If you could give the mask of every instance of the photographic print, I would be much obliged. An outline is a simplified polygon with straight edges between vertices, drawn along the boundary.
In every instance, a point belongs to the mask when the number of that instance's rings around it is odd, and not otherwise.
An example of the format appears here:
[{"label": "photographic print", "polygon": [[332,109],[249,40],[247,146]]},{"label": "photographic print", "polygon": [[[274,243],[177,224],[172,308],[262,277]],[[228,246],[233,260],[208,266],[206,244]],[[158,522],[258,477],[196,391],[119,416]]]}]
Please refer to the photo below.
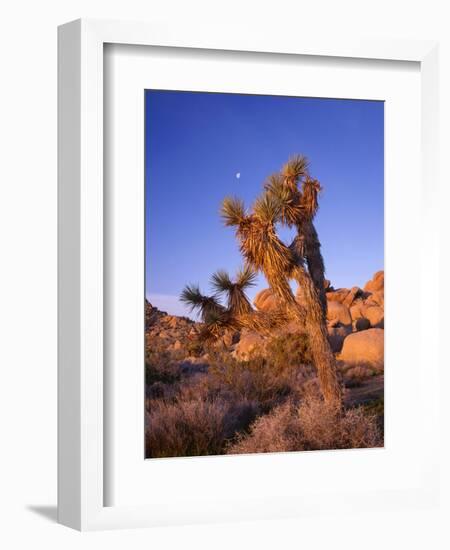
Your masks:
[{"label": "photographic print", "polygon": [[377,101],[176,91],[145,90],[145,365],[145,458],[160,458],[384,447],[384,102]]}]

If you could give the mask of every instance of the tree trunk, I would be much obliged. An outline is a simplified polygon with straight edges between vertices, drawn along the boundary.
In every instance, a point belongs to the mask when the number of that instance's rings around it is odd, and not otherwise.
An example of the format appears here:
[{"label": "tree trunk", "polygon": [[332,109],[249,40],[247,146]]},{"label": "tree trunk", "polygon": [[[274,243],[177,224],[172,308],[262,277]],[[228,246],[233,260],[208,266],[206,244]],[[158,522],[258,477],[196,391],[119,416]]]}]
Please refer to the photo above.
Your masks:
[{"label": "tree trunk", "polygon": [[321,247],[315,227],[311,220],[305,220],[298,228],[299,234],[304,234],[304,254],[311,278],[319,297],[324,317],[326,318],[327,302],[324,282],[325,280],[325,270],[323,258],[321,252]]},{"label": "tree trunk", "polygon": [[325,402],[338,408],[341,408],[342,398],[342,391],[337,378],[335,359],[330,347],[327,336],[317,324],[307,321],[305,326],[311,348],[314,363],[317,370],[320,386]]},{"label": "tree trunk", "polygon": [[326,323],[323,313],[321,302],[317,293],[315,287],[309,274],[301,267],[296,267],[294,276],[301,290],[304,303],[301,306],[297,304],[297,312],[292,311],[304,324],[305,329],[308,336],[311,352],[318,375],[320,387],[326,403],[337,407],[341,407],[342,399],[342,390],[337,378],[336,364],[334,355],[329,344]]}]

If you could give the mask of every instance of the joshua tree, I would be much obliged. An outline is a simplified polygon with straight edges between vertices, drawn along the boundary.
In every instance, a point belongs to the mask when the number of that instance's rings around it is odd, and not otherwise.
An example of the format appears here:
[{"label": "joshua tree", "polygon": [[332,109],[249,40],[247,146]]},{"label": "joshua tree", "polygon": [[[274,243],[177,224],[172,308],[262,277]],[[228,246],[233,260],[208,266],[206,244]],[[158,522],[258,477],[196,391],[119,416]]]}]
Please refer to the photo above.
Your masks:
[{"label": "joshua tree", "polygon": [[[313,222],[318,206],[317,196],[320,189],[320,183],[309,177],[307,159],[302,156],[296,156],[288,161],[280,173],[272,175],[266,183],[265,190],[253,205],[252,211],[247,212],[243,202],[237,198],[225,198],[222,207],[222,216],[226,225],[236,227],[236,235],[240,245],[240,250],[248,265],[255,271],[262,271],[272,290],[278,297],[289,313],[303,325],[307,333],[324,400],[329,404],[341,406],[341,389],[336,376],[335,360],[328,341],[326,325],[326,300],[324,290],[324,265],[320,250],[320,244]],[[285,245],[277,235],[276,226],[278,222],[297,229],[297,234],[290,246]],[[296,300],[290,285],[291,280],[297,281],[302,299],[300,305]]]}]

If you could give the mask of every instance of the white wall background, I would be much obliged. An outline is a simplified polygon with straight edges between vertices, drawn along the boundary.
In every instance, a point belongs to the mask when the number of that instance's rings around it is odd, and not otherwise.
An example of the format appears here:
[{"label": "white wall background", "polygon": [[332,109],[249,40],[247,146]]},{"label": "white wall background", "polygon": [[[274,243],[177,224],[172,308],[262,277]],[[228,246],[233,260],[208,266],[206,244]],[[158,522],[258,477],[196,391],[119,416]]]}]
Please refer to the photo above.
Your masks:
[{"label": "white wall background", "polygon": [[[230,525],[80,534],[56,525],[56,294],[56,25],[81,17],[128,19],[179,19],[189,24],[190,17],[229,25],[231,35],[235,26],[263,26],[270,32],[300,33],[305,25],[319,34],[334,33],[433,38],[442,39],[442,65],[448,68],[441,82],[441,97],[448,100],[441,107],[443,161],[441,167],[444,181],[450,182],[449,169],[445,162],[449,145],[449,107],[450,25],[445,0],[376,0],[307,1],[181,0],[79,0],[51,1],[16,0],[2,6],[1,42],[0,129],[1,150],[0,173],[0,358],[0,546],[7,549],[34,547],[73,549],[78,548],[197,548],[347,548],[448,548],[450,536],[444,522],[450,517],[450,511],[400,512],[396,517],[359,515],[345,519],[334,517]],[[449,374],[443,370],[443,413],[450,419],[446,388],[449,384]],[[447,300],[449,264],[442,265],[443,300]],[[442,189],[442,206],[448,204],[450,184]],[[443,233],[441,248],[448,261],[448,237]],[[448,456],[448,423],[445,438],[442,457]],[[448,476],[445,472],[446,502],[450,494]],[[441,324],[445,326],[443,306]]]}]

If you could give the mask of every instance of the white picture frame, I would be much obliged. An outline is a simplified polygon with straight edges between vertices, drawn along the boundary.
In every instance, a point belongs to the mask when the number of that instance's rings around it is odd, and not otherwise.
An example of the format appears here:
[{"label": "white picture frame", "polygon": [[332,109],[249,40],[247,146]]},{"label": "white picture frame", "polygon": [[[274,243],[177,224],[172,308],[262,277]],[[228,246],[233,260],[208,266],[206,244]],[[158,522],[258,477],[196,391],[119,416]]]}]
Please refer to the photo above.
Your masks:
[{"label": "white picture frame", "polygon": [[[104,203],[103,182],[104,44],[119,44],[252,52],[393,61],[408,61],[420,63],[421,82],[422,190],[424,201],[422,214],[427,220],[425,238],[431,238],[437,230],[432,208],[438,183],[435,167],[439,148],[437,127],[438,121],[437,83],[438,75],[438,44],[432,41],[398,40],[315,39],[304,34],[299,37],[258,35],[254,32],[229,36],[228,30],[220,27],[205,29],[182,27],[169,29],[150,23],[80,20],[60,26],[58,35],[59,135],[59,204],[59,261],[58,444],[58,516],[60,523],[82,530],[119,528],[210,521],[273,517],[275,508],[284,516],[318,513],[324,508],[320,491],[306,502],[301,499],[269,504],[263,499],[248,507],[232,501],[232,506],[208,509],[200,502],[184,511],[157,510],[147,505],[105,506],[105,496],[104,423],[105,403],[103,338],[104,290]],[[422,476],[419,486],[391,492],[389,505],[393,507],[414,503],[429,504],[437,500],[439,480],[435,465],[436,451],[430,448],[425,469],[429,474]],[[420,396],[436,418],[437,410],[433,400],[438,384],[438,361],[436,353],[430,352],[430,368]],[[339,506],[344,511],[355,505],[343,492],[327,496],[327,507]],[[420,307],[431,319],[438,310],[437,288]],[[432,257],[421,265],[423,280],[436,282],[437,276]],[[387,494],[368,495],[371,506],[379,506]]]}]

